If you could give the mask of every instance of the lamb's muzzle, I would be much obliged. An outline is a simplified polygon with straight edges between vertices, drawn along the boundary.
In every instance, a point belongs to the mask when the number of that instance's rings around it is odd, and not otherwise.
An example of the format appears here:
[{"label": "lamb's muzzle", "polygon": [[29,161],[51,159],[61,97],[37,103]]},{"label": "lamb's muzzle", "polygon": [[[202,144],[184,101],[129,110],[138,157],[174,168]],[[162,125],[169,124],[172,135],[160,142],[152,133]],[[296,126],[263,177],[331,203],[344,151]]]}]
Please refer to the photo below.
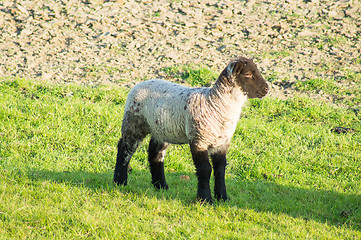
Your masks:
[{"label": "lamb's muzzle", "polygon": [[265,87],[262,89],[257,91],[256,94],[257,98],[261,98],[260,99],[262,98],[267,94],[269,89],[267,88],[269,87]]},{"label": "lamb's muzzle", "polygon": [[[202,201],[212,202],[209,182],[213,164],[215,180],[214,194],[217,199],[227,200],[225,181],[226,153],[242,109],[248,98],[263,98],[268,92],[268,86],[254,62],[245,58],[240,58],[231,62],[221,73],[213,87],[209,88],[191,88],[162,80],[156,79],[143,82],[135,86],[129,93],[125,107],[122,128],[122,137],[118,144],[118,152],[113,181],[119,185],[127,185],[127,170],[129,162],[138,145],[146,135],[151,134],[151,140],[149,146],[148,155],[153,185],[157,188],[167,189],[168,186],[165,179],[163,159],[168,143],[183,144],[189,144],[198,177],[198,188],[197,197]],[[212,160],[212,166],[209,161],[209,155]]]}]

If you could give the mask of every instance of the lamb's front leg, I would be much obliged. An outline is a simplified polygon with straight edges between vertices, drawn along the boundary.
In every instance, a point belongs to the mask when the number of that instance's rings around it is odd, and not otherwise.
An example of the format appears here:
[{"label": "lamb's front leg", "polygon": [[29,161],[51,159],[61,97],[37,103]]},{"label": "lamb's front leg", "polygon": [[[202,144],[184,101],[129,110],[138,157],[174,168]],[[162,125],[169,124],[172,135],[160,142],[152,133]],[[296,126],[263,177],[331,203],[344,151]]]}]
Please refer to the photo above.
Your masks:
[{"label": "lamb's front leg", "polygon": [[221,199],[225,201],[227,200],[227,195],[226,191],[225,178],[226,158],[226,154],[224,153],[216,153],[211,155],[212,160],[213,164],[214,174],[215,180],[214,193],[217,200]]},{"label": "lamb's front leg", "polygon": [[158,141],[152,138],[151,139],[149,144],[148,153],[148,158],[150,166],[150,169],[152,177],[152,184],[158,189],[168,189],[168,186],[165,179],[164,170],[164,159],[165,151],[168,145],[167,143],[161,142]]},{"label": "lamb's front leg", "polygon": [[197,147],[192,144],[191,143],[190,147],[193,160],[196,168],[196,172],[198,179],[198,186],[197,197],[201,202],[205,202],[212,203],[213,201],[211,195],[210,187],[209,183],[212,169],[210,162],[209,163],[208,152],[205,150],[201,151],[196,148]]}]

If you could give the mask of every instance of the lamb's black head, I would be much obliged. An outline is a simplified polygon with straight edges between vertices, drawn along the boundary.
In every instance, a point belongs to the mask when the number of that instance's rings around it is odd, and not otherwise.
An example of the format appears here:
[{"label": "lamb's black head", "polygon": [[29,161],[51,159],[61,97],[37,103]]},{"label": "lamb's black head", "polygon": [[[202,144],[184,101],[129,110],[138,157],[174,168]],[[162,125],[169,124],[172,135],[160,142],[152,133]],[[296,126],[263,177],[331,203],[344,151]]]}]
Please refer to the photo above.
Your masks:
[{"label": "lamb's black head", "polygon": [[250,59],[244,58],[240,58],[234,61],[233,61],[228,65],[226,69],[227,69],[228,75],[232,77],[237,85],[241,87],[242,91],[250,98],[263,98],[267,94],[269,89],[268,85],[265,80],[262,76],[255,63]]}]

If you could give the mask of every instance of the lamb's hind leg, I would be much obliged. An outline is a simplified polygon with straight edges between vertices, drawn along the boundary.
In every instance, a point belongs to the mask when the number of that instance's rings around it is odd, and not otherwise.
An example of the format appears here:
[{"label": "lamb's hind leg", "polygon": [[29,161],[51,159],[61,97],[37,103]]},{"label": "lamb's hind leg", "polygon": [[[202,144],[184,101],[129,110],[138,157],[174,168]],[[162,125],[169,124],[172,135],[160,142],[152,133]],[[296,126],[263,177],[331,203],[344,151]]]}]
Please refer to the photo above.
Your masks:
[{"label": "lamb's hind leg", "polygon": [[148,133],[148,129],[143,118],[133,115],[130,111],[125,111],[122,126],[122,137],[118,144],[118,150],[116,164],[114,174],[114,182],[119,185],[127,185],[128,172],[128,168],[130,160],[132,156],[136,150],[139,144],[144,138]]},{"label": "lamb's hind leg", "polygon": [[168,145],[167,143],[161,142],[158,141],[152,138],[151,139],[149,144],[148,153],[148,158],[150,166],[150,169],[152,177],[152,184],[158,189],[168,189],[168,186],[165,179],[164,170],[164,157],[166,149]]},{"label": "lamb's hind leg", "polygon": [[122,137],[119,141],[118,146],[118,150],[116,164],[114,172],[114,177],[113,181],[118,185],[127,185],[128,171],[128,166],[131,158],[138,146],[139,141],[128,141],[123,138]]}]

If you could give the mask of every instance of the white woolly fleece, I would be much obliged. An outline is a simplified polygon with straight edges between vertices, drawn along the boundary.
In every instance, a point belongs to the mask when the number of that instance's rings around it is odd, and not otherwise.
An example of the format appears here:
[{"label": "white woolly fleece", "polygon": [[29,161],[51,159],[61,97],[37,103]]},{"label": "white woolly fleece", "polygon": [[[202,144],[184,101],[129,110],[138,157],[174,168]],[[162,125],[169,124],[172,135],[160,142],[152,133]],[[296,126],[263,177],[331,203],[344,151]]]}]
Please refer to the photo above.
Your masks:
[{"label": "white woolly fleece", "polygon": [[196,143],[198,150],[205,150],[216,151],[229,144],[231,138],[235,130],[242,108],[247,100],[247,97],[243,94],[239,88],[231,88],[227,93],[222,88],[219,92],[213,88],[191,88],[170,82],[158,79],[153,79],[141,83],[137,85],[130,91],[125,107],[125,116],[127,116],[127,121],[123,123],[122,130],[131,131],[144,131],[160,142],[165,142],[177,144],[183,144]]}]

